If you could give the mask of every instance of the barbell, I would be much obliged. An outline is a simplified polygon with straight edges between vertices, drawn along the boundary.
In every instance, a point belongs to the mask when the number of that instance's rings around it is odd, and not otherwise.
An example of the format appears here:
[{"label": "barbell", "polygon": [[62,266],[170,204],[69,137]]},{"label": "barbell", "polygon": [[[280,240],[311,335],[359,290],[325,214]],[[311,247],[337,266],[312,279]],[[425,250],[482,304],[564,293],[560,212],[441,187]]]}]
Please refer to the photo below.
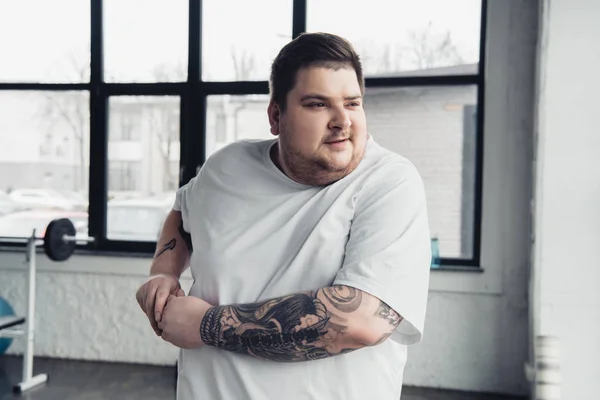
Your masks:
[{"label": "barbell", "polygon": [[[47,227],[43,238],[34,237],[33,240],[42,240],[45,253],[51,260],[58,261],[63,261],[67,259],[74,253],[76,246],[76,242],[93,242],[95,239],[91,237],[80,238],[75,236],[76,230],[72,222],[66,218],[52,220]],[[4,237],[0,236],[0,242],[24,243],[28,243],[31,238],[19,237]]]}]

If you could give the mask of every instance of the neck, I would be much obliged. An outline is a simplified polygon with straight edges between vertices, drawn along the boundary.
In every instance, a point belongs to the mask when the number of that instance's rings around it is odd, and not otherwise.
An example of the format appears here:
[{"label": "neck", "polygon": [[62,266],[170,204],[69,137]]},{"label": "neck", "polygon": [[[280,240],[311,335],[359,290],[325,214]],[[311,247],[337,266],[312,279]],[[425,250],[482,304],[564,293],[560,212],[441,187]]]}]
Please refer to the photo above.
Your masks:
[{"label": "neck", "polygon": [[333,172],[325,171],[317,165],[305,166],[307,165],[298,165],[298,163],[291,162],[291,156],[286,157],[283,151],[281,151],[279,140],[271,150],[271,159],[280,171],[281,171],[288,177],[294,181],[304,185],[321,186],[325,186],[335,182],[346,175],[346,171]]}]

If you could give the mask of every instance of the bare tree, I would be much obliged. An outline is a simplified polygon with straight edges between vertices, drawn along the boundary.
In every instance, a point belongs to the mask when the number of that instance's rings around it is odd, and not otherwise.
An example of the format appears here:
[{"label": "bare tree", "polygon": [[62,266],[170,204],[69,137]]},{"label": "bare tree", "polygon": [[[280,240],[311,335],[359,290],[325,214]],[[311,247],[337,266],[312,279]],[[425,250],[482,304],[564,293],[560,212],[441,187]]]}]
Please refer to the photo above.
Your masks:
[{"label": "bare tree", "polygon": [[382,72],[383,73],[391,71],[398,71],[401,67],[401,59],[395,56],[394,51],[393,53],[392,46],[388,43],[386,43],[383,48],[380,59],[382,60],[379,64],[378,72]]},{"label": "bare tree", "polygon": [[[50,94],[46,94],[41,112],[48,125],[49,130],[52,131],[57,126],[63,126],[67,128],[63,131],[69,134],[75,141],[75,152],[77,153],[78,163],[76,170],[74,186],[73,190],[80,190],[86,187],[86,181],[85,176],[86,166],[85,153],[86,139],[89,123],[89,105],[87,93],[77,92],[68,92],[70,93]],[[54,147],[56,153],[61,154],[57,150],[61,144],[57,142],[52,135],[46,135],[47,140],[52,140],[50,147]]]},{"label": "bare tree", "polygon": [[387,71],[381,69],[381,62],[383,61],[383,57],[376,44],[371,40],[364,38],[360,38],[362,39],[356,41],[355,46],[357,50],[359,48],[360,58],[365,74],[374,74]]},{"label": "bare tree", "polygon": [[249,52],[245,49],[238,50],[234,45],[231,48],[231,55],[233,63],[235,76],[235,81],[247,81],[252,79],[256,67],[255,56],[253,53]]},{"label": "bare tree", "polygon": [[367,73],[388,73],[416,69],[420,70],[438,67],[462,64],[464,61],[457,47],[454,42],[450,31],[435,33],[431,21],[425,28],[409,32],[407,45],[395,45],[388,43],[379,45],[367,42],[359,42],[363,64]]},{"label": "bare tree", "polygon": [[426,28],[419,31],[414,31],[410,33],[411,44],[408,50],[413,62],[414,66],[420,69],[427,69],[436,67],[461,64],[464,62],[457,48],[452,39],[451,31],[448,30],[440,35],[436,35],[432,28],[432,24],[430,21]]},{"label": "bare tree", "polygon": [[[80,190],[87,186],[86,174],[87,134],[89,127],[89,99],[86,92],[47,93],[39,114],[48,131],[42,148],[46,149],[53,148],[53,153],[61,153],[64,135],[53,135],[58,127],[62,128],[62,133],[66,133],[75,140],[78,163],[76,167],[74,190]],[[163,168],[163,189],[173,189],[172,169],[170,161],[174,147],[174,143],[178,140],[178,115],[175,103],[168,102],[160,103],[149,106],[147,112],[139,114],[147,118],[150,134],[154,137],[161,155]],[[173,66],[165,65],[158,66],[151,72],[157,81],[164,82],[182,80],[186,75],[185,67],[182,62]],[[89,58],[77,57],[78,53],[72,52],[69,57],[67,65],[76,75],[76,80],[84,82],[89,81]],[[135,123],[141,124],[142,120]]]},{"label": "bare tree", "polygon": [[[45,95],[45,100],[40,111],[40,116],[48,131],[43,148],[54,148],[54,154],[64,144],[62,140],[66,131],[76,144],[75,149],[77,160],[75,190],[79,190],[87,186],[86,171],[87,171],[86,160],[89,124],[89,99],[87,93],[83,92],[53,93]],[[166,100],[147,103],[143,105],[144,110],[139,115],[146,119],[149,132],[141,132],[150,136],[156,144],[162,161],[162,184],[163,190],[170,190],[176,187],[171,159],[176,148],[176,144],[179,140],[179,116],[177,103]],[[231,57],[233,62],[236,80],[250,80],[254,75],[256,68],[256,60],[254,54],[245,50],[240,50],[232,47]],[[183,62],[175,64],[162,64],[153,69],[152,74],[156,81],[161,82],[181,81],[185,78],[187,70]],[[89,81],[89,57],[81,57],[81,54],[89,54],[89,47],[87,52],[72,53],[68,58],[68,68],[76,73],[77,80],[83,82]],[[62,135],[53,135],[58,128],[62,129]],[[142,121],[138,121],[139,126],[143,125]],[[239,108],[243,108],[243,104],[239,104]]]},{"label": "bare tree", "polygon": [[[233,63],[234,73],[234,79],[237,81],[248,81],[255,78],[256,66],[256,58],[255,54],[244,49],[240,49],[235,46],[231,46],[230,51],[231,59]],[[234,140],[239,140],[239,113],[246,109],[248,101],[246,96],[237,96],[235,100],[236,107],[226,112],[224,108],[214,109],[218,119],[219,118],[226,121],[228,118],[228,113],[233,119]]]},{"label": "bare tree", "polygon": [[[167,100],[150,103],[144,106],[144,111],[141,115],[146,119],[148,125],[149,133],[157,145],[158,151],[161,157],[162,169],[162,190],[167,191],[176,189],[178,183],[173,173],[172,168],[171,160],[176,143],[179,142],[179,109],[176,102]],[[174,64],[161,64],[153,69],[152,75],[157,82],[169,82],[185,80],[187,73],[187,66],[181,62]]]},{"label": "bare tree", "polygon": [[172,169],[171,159],[175,145],[179,140],[179,111],[177,107],[177,103],[169,101],[162,101],[146,106],[142,116],[146,119],[150,133],[156,142],[162,162],[162,190],[167,191],[176,189],[178,183],[175,178]]},{"label": "bare tree", "polygon": [[187,66],[182,62],[180,61],[175,64],[160,64],[153,68],[152,72],[152,76],[156,82],[164,82],[185,81],[187,74]]},{"label": "bare tree", "polygon": [[[65,145],[67,136],[59,134],[58,141],[51,133],[58,127],[64,128],[61,132],[68,134],[75,142],[75,150],[78,160],[78,164],[75,168],[74,190],[80,190],[86,187],[87,183],[85,171],[86,167],[85,153],[86,139],[89,123],[89,102],[87,93],[74,91],[62,93],[45,93],[43,104],[40,110],[40,116],[43,122],[47,127],[49,134],[47,134],[45,147],[53,149],[55,154],[61,154],[64,150],[61,146]],[[89,53],[89,45],[87,50],[75,49],[68,54],[66,66],[71,72],[75,82],[84,82],[89,81],[89,57],[84,56]]]},{"label": "bare tree", "polygon": [[[45,136],[45,142],[42,147],[59,156],[64,153],[64,147],[68,142],[68,136],[75,140],[75,150],[78,163],[75,167],[73,190],[77,191],[87,187],[85,149],[87,143],[86,139],[89,125],[89,99],[86,92],[78,91],[60,93],[45,93],[43,102],[38,115],[49,132]],[[88,82],[90,77],[89,62],[89,43],[86,47],[72,49],[67,56],[64,70],[69,72],[74,82]],[[58,127],[63,135],[53,135]]]}]

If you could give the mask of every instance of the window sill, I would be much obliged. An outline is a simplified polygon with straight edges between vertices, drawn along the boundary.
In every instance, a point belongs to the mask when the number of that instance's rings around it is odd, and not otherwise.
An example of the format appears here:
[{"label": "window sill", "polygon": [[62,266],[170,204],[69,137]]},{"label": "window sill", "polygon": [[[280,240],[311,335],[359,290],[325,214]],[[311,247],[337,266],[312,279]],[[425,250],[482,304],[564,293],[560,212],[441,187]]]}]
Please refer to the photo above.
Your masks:
[{"label": "window sill", "polygon": [[481,267],[477,266],[446,266],[442,265],[442,266],[434,268],[431,268],[431,271],[434,272],[438,271],[443,272],[458,272],[483,273],[484,271],[485,270]]}]

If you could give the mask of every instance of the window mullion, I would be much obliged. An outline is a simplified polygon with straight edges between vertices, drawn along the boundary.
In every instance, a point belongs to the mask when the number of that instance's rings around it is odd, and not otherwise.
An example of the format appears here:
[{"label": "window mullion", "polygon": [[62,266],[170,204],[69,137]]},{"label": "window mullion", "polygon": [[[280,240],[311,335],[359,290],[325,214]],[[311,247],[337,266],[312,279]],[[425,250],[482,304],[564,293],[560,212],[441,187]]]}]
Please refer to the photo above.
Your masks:
[{"label": "window mullion", "polygon": [[106,238],[107,173],[108,153],[107,106],[108,101],[103,82],[103,23],[102,0],[91,0],[91,31],[90,100],[90,146],[89,185],[88,193],[89,201],[89,235],[95,237],[96,241],[88,246],[102,248]]}]

